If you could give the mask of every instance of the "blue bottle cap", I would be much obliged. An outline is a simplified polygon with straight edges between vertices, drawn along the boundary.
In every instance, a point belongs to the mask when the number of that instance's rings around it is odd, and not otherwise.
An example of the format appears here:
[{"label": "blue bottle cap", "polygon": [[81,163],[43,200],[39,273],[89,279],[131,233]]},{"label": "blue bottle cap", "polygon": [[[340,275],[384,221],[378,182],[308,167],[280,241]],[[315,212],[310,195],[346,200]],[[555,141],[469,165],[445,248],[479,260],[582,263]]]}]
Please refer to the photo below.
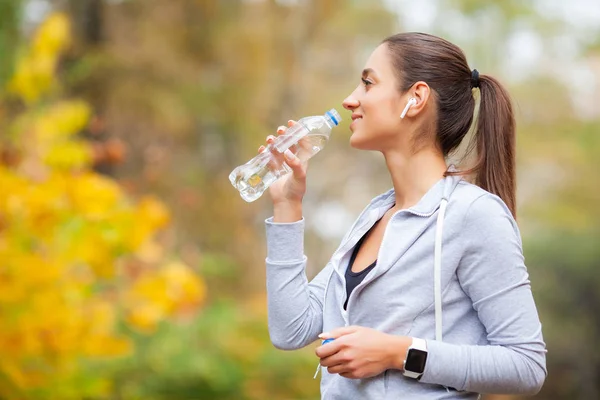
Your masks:
[{"label": "blue bottle cap", "polygon": [[322,343],[322,345],[324,345],[332,341],[334,341],[334,339],[332,338],[331,338],[324,340]]},{"label": "blue bottle cap", "polygon": [[328,110],[325,114],[330,117],[336,126],[340,123],[342,119],[339,113],[334,109]]}]

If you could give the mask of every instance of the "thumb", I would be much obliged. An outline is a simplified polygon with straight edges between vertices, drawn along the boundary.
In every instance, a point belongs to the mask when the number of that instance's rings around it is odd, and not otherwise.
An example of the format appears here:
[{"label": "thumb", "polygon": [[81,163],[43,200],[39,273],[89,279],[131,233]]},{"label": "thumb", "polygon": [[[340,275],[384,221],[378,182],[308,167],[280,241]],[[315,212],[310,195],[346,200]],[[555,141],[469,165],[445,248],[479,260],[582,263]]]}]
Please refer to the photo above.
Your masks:
[{"label": "thumb", "polygon": [[291,150],[288,149],[283,152],[287,164],[292,170],[295,177],[302,179],[305,177],[305,167],[297,156],[293,154]]},{"label": "thumb", "polygon": [[346,327],[342,327],[334,329],[329,332],[325,332],[318,335],[319,338],[324,340],[327,339],[336,339],[342,336],[350,334],[355,332],[359,329],[358,328],[357,326],[350,326]]}]

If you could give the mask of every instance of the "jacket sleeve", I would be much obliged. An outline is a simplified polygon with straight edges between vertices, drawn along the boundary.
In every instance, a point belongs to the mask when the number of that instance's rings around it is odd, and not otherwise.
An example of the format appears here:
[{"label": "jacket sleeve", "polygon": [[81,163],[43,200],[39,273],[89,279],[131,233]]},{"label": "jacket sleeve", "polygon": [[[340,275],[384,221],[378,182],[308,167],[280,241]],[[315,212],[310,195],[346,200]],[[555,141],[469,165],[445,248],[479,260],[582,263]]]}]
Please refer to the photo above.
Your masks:
[{"label": "jacket sleeve", "polygon": [[267,244],[266,272],[267,282],[268,310],[268,321],[270,337],[275,347],[285,350],[292,350],[304,347],[318,339],[317,335],[322,332],[323,320],[323,303],[327,284],[333,269],[329,263],[309,284],[305,273],[306,259],[304,252],[304,220],[292,223],[274,223],[271,218],[266,220]]},{"label": "jacket sleeve", "polygon": [[466,241],[465,250],[457,270],[458,279],[464,291],[470,298],[481,322],[485,326],[489,345],[481,346],[452,344],[433,340],[427,341],[429,355],[421,382],[440,384],[460,390],[483,393],[535,395],[541,388],[547,375],[545,355],[546,350],[542,335],[541,325],[533,298],[528,274],[524,261],[520,236],[516,223],[505,205],[497,196],[485,194],[473,202],[466,214],[462,231]]}]

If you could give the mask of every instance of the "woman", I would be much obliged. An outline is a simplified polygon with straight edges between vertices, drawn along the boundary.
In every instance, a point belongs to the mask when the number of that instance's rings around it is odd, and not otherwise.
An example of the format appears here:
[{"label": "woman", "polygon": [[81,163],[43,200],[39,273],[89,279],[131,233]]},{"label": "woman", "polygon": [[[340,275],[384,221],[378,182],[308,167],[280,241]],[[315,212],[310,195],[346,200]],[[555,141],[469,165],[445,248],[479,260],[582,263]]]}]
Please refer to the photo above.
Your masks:
[{"label": "woman", "polygon": [[[371,200],[324,269],[310,283],[306,280],[303,247],[304,222],[302,211],[306,167],[288,150],[284,155],[293,173],[275,183],[270,189],[275,215],[266,221],[268,251],[266,259],[270,338],[276,347],[288,350],[301,348],[319,339],[335,339],[315,349],[322,368],[321,394],[324,399],[477,399],[479,393],[537,394],[546,378],[545,345],[523,258],[521,241],[515,218],[515,124],[509,96],[496,79],[470,69],[460,48],[438,37],[417,33],[403,33],[385,39],[369,58],[358,86],[342,105],[352,113],[350,144],[357,149],[381,151],[393,180],[393,189]],[[478,157],[473,169],[461,172],[446,166],[445,157],[460,144],[472,124],[475,105],[473,90],[480,90],[480,105],[474,138]],[[465,181],[467,174],[475,184]]]}]

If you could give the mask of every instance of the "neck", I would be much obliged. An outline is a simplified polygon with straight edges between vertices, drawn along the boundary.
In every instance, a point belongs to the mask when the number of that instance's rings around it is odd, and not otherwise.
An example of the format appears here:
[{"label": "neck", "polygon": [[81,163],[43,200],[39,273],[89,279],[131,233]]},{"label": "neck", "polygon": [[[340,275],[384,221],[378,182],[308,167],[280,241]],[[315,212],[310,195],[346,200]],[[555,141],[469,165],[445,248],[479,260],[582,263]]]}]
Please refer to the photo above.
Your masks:
[{"label": "neck", "polygon": [[387,166],[390,172],[395,192],[396,203],[394,207],[396,210],[408,208],[418,203],[428,190],[443,177],[447,169],[443,155],[438,151],[431,149],[424,149],[415,154],[408,155],[396,152],[390,152],[384,153]]}]

